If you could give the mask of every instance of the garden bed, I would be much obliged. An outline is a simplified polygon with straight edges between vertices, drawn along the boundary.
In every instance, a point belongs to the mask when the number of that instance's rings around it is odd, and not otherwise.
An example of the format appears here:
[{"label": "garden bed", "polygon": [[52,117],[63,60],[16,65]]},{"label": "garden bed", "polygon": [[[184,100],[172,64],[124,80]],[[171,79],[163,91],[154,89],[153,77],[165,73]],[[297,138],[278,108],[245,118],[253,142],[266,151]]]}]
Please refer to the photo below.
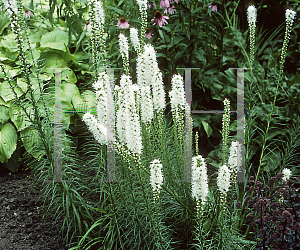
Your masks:
[{"label": "garden bed", "polygon": [[36,250],[45,249],[52,249],[61,250],[68,249],[63,243],[60,231],[61,227],[61,221],[56,222],[51,218],[43,217],[47,208],[42,209],[41,203],[42,201],[41,197],[39,196],[40,188],[35,186],[35,177],[30,175],[30,170],[21,169],[16,173],[1,173],[0,180],[1,185],[0,194],[0,206],[1,210],[0,217],[0,249],[28,250],[32,249]]}]

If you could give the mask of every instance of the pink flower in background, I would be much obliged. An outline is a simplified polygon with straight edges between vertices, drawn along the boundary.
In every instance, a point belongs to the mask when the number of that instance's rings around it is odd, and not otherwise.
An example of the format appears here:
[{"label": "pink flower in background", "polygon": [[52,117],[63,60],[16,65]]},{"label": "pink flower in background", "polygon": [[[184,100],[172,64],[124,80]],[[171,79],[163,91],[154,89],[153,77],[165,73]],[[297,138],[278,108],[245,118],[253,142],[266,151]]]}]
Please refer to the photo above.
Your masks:
[{"label": "pink flower in background", "polygon": [[146,28],[146,31],[145,38],[150,39],[151,39],[152,35],[152,33],[151,33],[149,28]]},{"label": "pink flower in background", "polygon": [[90,24],[90,22],[86,22],[86,26],[85,24],[84,29],[85,31],[87,29],[89,24]]},{"label": "pink flower in background", "polygon": [[160,8],[169,7],[170,7],[170,4],[168,0],[162,0],[160,3]]},{"label": "pink flower in background", "polygon": [[[148,8],[151,8],[151,4],[148,4]],[[156,7],[156,5],[157,4],[153,3],[153,6]]]},{"label": "pink flower in background", "polygon": [[129,25],[125,18],[123,16],[118,22],[118,24],[119,28],[124,29],[128,28],[129,26]]},{"label": "pink flower in background", "polygon": [[174,14],[176,12],[176,8],[175,10],[174,6],[173,6],[169,8],[169,12],[170,14]]},{"label": "pink flower in background", "polygon": [[213,13],[214,12],[217,11],[217,6],[215,5],[209,5],[209,8],[213,7],[212,8]]},{"label": "pink flower in background", "polygon": [[27,11],[26,9],[24,14],[25,18],[30,18],[30,17],[32,14],[32,12],[28,10]]},{"label": "pink flower in background", "polygon": [[158,24],[161,28],[163,24],[164,26],[164,23],[168,24],[169,23],[165,20],[170,18],[167,16],[162,16],[162,13],[160,11],[156,11],[155,14],[154,19],[150,20],[155,23],[152,25]]},{"label": "pink flower in background", "polygon": [[171,3],[173,3],[173,1],[177,3],[178,3],[178,0],[171,0]]}]

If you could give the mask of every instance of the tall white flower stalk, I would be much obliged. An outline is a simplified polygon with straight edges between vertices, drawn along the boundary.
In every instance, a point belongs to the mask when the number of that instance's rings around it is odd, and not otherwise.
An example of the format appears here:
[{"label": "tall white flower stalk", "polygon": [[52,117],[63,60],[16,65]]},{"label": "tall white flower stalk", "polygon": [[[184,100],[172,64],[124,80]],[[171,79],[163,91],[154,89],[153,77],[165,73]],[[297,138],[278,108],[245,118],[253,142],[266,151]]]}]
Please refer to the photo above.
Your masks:
[{"label": "tall white flower stalk", "polygon": [[[110,85],[107,73],[104,72],[99,73],[97,81],[93,85],[96,94],[97,108],[97,112],[96,117],[89,112],[83,116],[83,121],[85,122],[97,141],[102,145],[107,145],[107,135],[108,131],[107,126],[107,118],[108,120],[107,113],[108,105],[110,105],[110,109],[113,110],[113,99],[112,95],[110,91]],[[109,137],[112,138],[113,134]]]},{"label": "tall white flower stalk", "polygon": [[140,55],[141,51],[141,47],[138,35],[138,30],[135,28],[130,28],[130,37],[135,50],[137,52],[138,56]]},{"label": "tall white flower stalk", "polygon": [[147,0],[137,0],[138,6],[139,4],[139,9],[141,17],[141,26],[140,30],[141,42],[141,47],[144,48],[145,42],[145,32],[147,25]]},{"label": "tall white flower stalk", "polygon": [[223,116],[222,123],[222,132],[223,150],[223,160],[222,164],[225,164],[226,155],[227,147],[227,142],[229,134],[229,130],[230,116],[230,102],[226,97],[224,101],[224,104],[225,112]]},{"label": "tall white flower stalk", "polygon": [[253,63],[254,59],[254,55],[255,41],[255,35],[256,19],[257,15],[255,6],[254,5],[250,5],[247,10],[247,17],[248,23],[250,30],[250,68],[252,68]]},{"label": "tall white flower stalk", "polygon": [[120,33],[119,36],[119,50],[122,56],[123,61],[123,65],[125,73],[125,74],[129,76],[130,75],[129,66],[129,50],[128,41],[124,34]]},{"label": "tall white flower stalk", "polygon": [[137,58],[137,83],[140,87],[143,86],[152,86],[155,80],[158,70],[159,72],[158,64],[156,58],[156,53],[154,48],[152,44],[148,44],[144,46],[144,52],[140,55]]},{"label": "tall white flower stalk", "polygon": [[[154,159],[150,164],[150,185],[152,186],[153,194],[153,202],[155,206],[155,208],[156,226],[157,230],[154,230],[156,234],[157,240],[156,244],[159,249],[165,249],[166,240],[162,235],[162,229],[163,225],[161,223],[158,212],[159,212],[159,207],[158,202],[160,194],[161,189],[164,181],[163,170],[163,165],[161,164],[159,159]],[[154,227],[155,226],[152,220],[153,226]]]},{"label": "tall white flower stalk", "polygon": [[130,151],[134,153],[141,154],[142,152],[142,142],[140,125],[139,121],[139,117],[136,106],[135,93],[135,88],[131,80],[130,76],[123,74],[120,81],[120,89],[118,95],[118,100],[117,104],[119,108],[116,115],[117,123],[117,132],[120,142],[127,146]]},{"label": "tall white flower stalk", "polygon": [[3,3],[5,8],[10,16],[14,15],[12,14],[14,13],[15,15],[18,11],[18,5],[16,0],[2,0]]},{"label": "tall white flower stalk", "polygon": [[290,33],[292,29],[292,27],[293,21],[296,15],[296,12],[292,10],[288,9],[287,9],[285,14],[286,18],[286,30],[284,39],[283,43],[283,47],[281,52],[281,56],[279,73],[277,81],[277,85],[274,100],[272,104],[272,108],[269,117],[267,127],[265,134],[264,140],[260,157],[258,169],[257,174],[256,172],[255,183],[257,180],[259,175],[262,162],[266,144],[268,136],[268,133],[270,125],[271,119],[274,109],[276,101],[280,79],[283,72],[283,65],[285,61],[288,44],[290,37]]},{"label": "tall white flower stalk", "polygon": [[182,147],[181,146],[183,142],[184,123],[183,118],[184,118],[185,106],[186,101],[184,88],[183,77],[179,74],[172,76],[171,85],[171,91],[169,91],[169,92],[171,107],[172,116],[174,121],[174,127],[175,141],[179,140],[180,146],[181,151],[182,151]]},{"label": "tall white flower stalk", "polygon": [[192,196],[197,202],[197,215],[202,216],[203,210],[203,208],[207,200],[207,196],[209,191],[208,187],[208,183],[207,170],[205,159],[200,155],[199,155],[192,158],[192,180],[191,184],[192,188]]},{"label": "tall white flower stalk", "polygon": [[[204,206],[207,200],[207,198],[209,191],[208,184],[207,169],[205,159],[200,155],[198,155],[192,158],[192,171],[191,188],[192,196],[196,201],[197,221],[197,225],[195,228],[196,237],[199,241],[199,243],[203,244],[204,240],[202,235],[203,229],[202,230],[203,224],[202,218],[203,216]],[[199,238],[200,235],[200,240]]]},{"label": "tall white flower stalk", "polygon": [[101,67],[106,66],[107,59],[106,58],[105,42],[104,35],[104,27],[105,17],[103,7],[100,1],[93,0],[89,0],[88,2],[89,8],[89,24],[87,27],[87,33],[90,37],[91,46],[92,52],[92,60],[93,66],[97,76],[99,71]]},{"label": "tall white flower stalk", "polygon": [[[137,83],[140,89],[140,101],[139,105],[141,108],[141,113],[142,121],[145,126],[145,130],[144,130],[147,135],[145,138],[149,147],[151,157],[151,161],[153,159],[151,149],[150,139],[150,135],[151,131],[154,132],[154,129],[151,129],[151,122],[154,117],[154,113],[156,113],[154,123],[159,122],[159,137],[162,138],[163,130],[162,124],[163,116],[163,110],[165,109],[166,105],[164,88],[162,80],[162,75],[158,67],[158,64],[156,58],[156,53],[153,46],[150,43],[144,46],[143,52],[138,55],[137,60]],[[135,43],[134,41],[131,42]]]},{"label": "tall white flower stalk", "polygon": [[217,184],[219,189],[220,195],[221,205],[223,209],[225,209],[225,205],[227,193],[229,190],[231,182],[230,181],[230,172],[229,168],[225,165],[224,165],[219,168],[217,179]]},{"label": "tall white flower stalk", "polygon": [[294,21],[295,15],[296,17],[296,12],[290,9],[287,9],[285,14],[286,18],[286,29],[285,34],[282,51],[281,50],[280,68],[280,75],[282,74],[283,70],[283,65],[285,61],[287,49],[288,47],[288,43],[290,39],[290,34],[292,29],[292,25]]},{"label": "tall white flower stalk", "polygon": [[164,181],[162,169],[163,167],[159,159],[156,159],[152,161],[150,165],[150,183],[152,187],[153,193],[153,201],[156,202],[158,201],[161,188],[163,184],[163,179]]},{"label": "tall white flower stalk", "polygon": [[233,183],[236,179],[237,169],[238,166],[241,166],[242,152],[242,148],[241,144],[237,141],[233,141],[231,144],[229,156],[228,162],[228,166],[231,174],[231,180]]},{"label": "tall white flower stalk", "polygon": [[137,83],[141,90],[143,87],[148,86],[152,88],[152,92],[153,108],[158,113],[164,110],[166,106],[165,94],[164,89],[162,78],[162,74],[158,67],[158,64],[156,58],[156,53],[153,46],[150,44],[144,45],[144,52],[139,55],[137,59]]}]

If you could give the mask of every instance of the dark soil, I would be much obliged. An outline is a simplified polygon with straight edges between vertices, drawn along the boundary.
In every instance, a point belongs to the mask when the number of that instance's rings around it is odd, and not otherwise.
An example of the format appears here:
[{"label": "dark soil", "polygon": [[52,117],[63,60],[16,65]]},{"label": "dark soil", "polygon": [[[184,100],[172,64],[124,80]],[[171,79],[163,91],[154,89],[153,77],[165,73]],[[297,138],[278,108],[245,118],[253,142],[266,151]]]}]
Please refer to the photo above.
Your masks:
[{"label": "dark soil", "polygon": [[3,167],[0,166],[0,239],[0,250],[14,249],[15,250],[46,250],[50,249],[63,250],[69,249],[63,244],[62,237],[60,232],[62,223],[61,222],[56,222],[51,218],[43,217],[48,207],[42,209],[41,201],[43,201],[39,195],[40,188],[36,186],[35,177],[30,175],[30,171],[22,169],[15,173],[8,173],[8,171],[3,171]]}]

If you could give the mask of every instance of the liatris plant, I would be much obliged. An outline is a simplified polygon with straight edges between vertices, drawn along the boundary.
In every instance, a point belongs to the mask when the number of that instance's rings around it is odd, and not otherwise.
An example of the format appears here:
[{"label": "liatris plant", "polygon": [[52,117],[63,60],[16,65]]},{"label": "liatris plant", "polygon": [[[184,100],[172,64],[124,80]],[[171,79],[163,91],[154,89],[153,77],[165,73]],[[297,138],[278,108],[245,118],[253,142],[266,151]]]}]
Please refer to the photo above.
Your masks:
[{"label": "liatris plant", "polygon": [[229,130],[230,116],[230,102],[226,97],[224,101],[225,114],[223,115],[222,124],[222,135],[223,149],[223,153],[222,164],[225,164],[227,155],[226,156],[227,150],[227,142],[229,134]]},{"label": "liatris plant", "polygon": [[[141,42],[144,38],[144,34],[131,27],[130,34],[132,44],[138,55],[137,60],[137,84],[133,83],[129,74],[129,48],[127,39],[123,34],[119,35],[120,52],[123,60],[124,74],[121,75],[120,85],[117,89],[116,98],[116,151],[121,158],[122,170],[129,177],[128,184],[131,192],[126,192],[128,185],[120,182],[118,186],[108,182],[107,188],[109,192],[107,202],[116,212],[108,212],[108,225],[114,230],[109,230],[109,235],[116,238],[113,234],[117,229],[118,239],[114,247],[123,247],[135,240],[136,247],[140,247],[142,241],[144,245],[143,249],[151,249],[154,245],[158,249],[169,249],[173,228],[182,231],[181,226],[190,227],[196,216],[197,220],[198,239],[205,248],[208,233],[202,233],[209,230],[200,223],[205,219],[205,207],[209,191],[208,188],[207,171],[204,159],[200,156],[193,157],[192,176],[192,183],[173,182],[174,178],[178,179],[183,176],[182,171],[184,160],[183,146],[184,126],[184,111],[189,125],[186,134],[191,134],[190,128],[189,109],[185,97],[183,77],[178,74],[174,75],[171,81],[172,88],[169,93],[173,122],[173,126],[169,128],[166,123],[166,118],[162,116],[166,105],[162,76],[157,64],[156,53],[153,46],[149,44],[142,46]],[[214,224],[219,225],[216,239],[221,234],[221,245],[226,243],[231,236],[226,235],[226,227],[222,216],[232,216],[226,209],[226,198],[230,185],[230,170],[225,164],[229,129],[230,113],[229,100],[225,99],[224,103],[226,111],[223,120],[223,163],[217,181],[221,196],[218,216],[218,220]],[[137,227],[138,233],[122,228],[122,224],[129,228],[128,223],[132,226]],[[107,81],[106,73],[102,73],[101,84],[104,88]],[[192,197],[196,198],[196,215],[191,208],[193,202]],[[97,121],[105,127],[107,120],[103,117]],[[102,100],[100,109],[105,110],[106,103]],[[149,204],[149,195],[153,195],[153,202]],[[102,99],[105,94],[105,88],[102,92]],[[151,183],[144,183],[149,178]],[[214,208],[206,213],[213,213]],[[140,239],[143,233],[146,238]],[[141,5],[145,1],[137,1]],[[177,223],[181,225],[173,225],[173,221]],[[100,93],[95,95],[101,97]],[[148,189],[151,184],[152,189]],[[118,164],[117,168],[121,168]],[[181,218],[185,218],[183,222]]]},{"label": "liatris plant", "polygon": [[237,203],[237,207],[242,207],[244,210],[247,216],[246,219],[251,225],[258,244],[257,247],[262,247],[264,250],[267,247],[275,247],[282,250],[287,249],[297,249],[300,247],[299,243],[300,215],[300,199],[299,192],[295,189],[294,185],[299,182],[299,178],[290,179],[291,172],[286,169],[284,171],[269,179],[269,184],[265,185],[259,181],[255,182],[253,176],[250,177],[248,184],[249,192],[255,192],[255,195],[252,199],[249,195],[245,200],[243,206],[240,201]]},{"label": "liatris plant", "polygon": [[259,175],[265,149],[268,136],[268,132],[270,127],[271,118],[273,113],[276,101],[278,91],[279,83],[283,70],[283,65],[285,61],[286,53],[290,36],[291,29],[296,13],[295,11],[288,9],[286,11],[286,30],[284,39],[283,43],[283,47],[281,53],[280,65],[279,72],[274,100],[272,104],[272,108],[270,113],[264,138],[264,140],[260,157],[259,162],[258,170],[256,175],[255,180],[257,180]]},{"label": "liatris plant", "polygon": [[90,18],[89,23],[87,26],[87,31],[90,38],[92,53],[92,63],[96,74],[96,78],[101,67],[105,66],[107,61],[106,58],[106,52],[104,47],[105,43],[104,38],[104,20],[105,22],[104,16],[105,18],[102,4],[98,1],[93,0],[89,0],[88,2],[89,6],[89,16]]},{"label": "liatris plant", "polygon": [[240,143],[237,141],[233,141],[231,144],[229,156],[228,162],[228,166],[230,170],[231,176],[231,181],[233,182],[235,180],[237,172],[237,167],[241,165],[242,153],[242,149]]},{"label": "liatris plant", "polygon": [[230,185],[230,181],[231,175],[230,177],[230,172],[229,168],[225,165],[222,165],[219,170],[217,179],[217,183],[220,193],[220,203],[223,209],[225,209],[225,205],[227,193],[229,190]]},{"label": "liatris plant", "polygon": [[202,219],[204,207],[205,203],[206,203],[209,190],[208,187],[208,183],[207,170],[205,160],[201,155],[199,155],[192,158],[192,183],[191,181],[192,189],[192,196],[195,200],[196,198],[197,222],[198,226],[195,231],[199,233],[196,235],[202,237],[198,240],[202,246],[203,244],[204,246],[204,236],[202,235],[203,229],[202,230],[203,223]]},{"label": "liatris plant", "polygon": [[250,29],[250,68],[252,68],[253,63],[254,59],[254,55],[255,41],[255,36],[256,18],[256,9],[254,5],[250,5],[247,10],[247,18]]},{"label": "liatris plant", "polygon": [[161,248],[164,248],[164,245],[162,237],[160,225],[162,223],[159,221],[158,208],[158,202],[160,190],[162,185],[163,185],[163,181],[162,164],[161,164],[159,159],[156,159],[151,162],[150,167],[150,183],[152,187],[153,191],[153,201],[155,205],[156,213],[155,212],[156,220],[157,232],[157,236],[159,243],[160,244],[156,244]]}]

